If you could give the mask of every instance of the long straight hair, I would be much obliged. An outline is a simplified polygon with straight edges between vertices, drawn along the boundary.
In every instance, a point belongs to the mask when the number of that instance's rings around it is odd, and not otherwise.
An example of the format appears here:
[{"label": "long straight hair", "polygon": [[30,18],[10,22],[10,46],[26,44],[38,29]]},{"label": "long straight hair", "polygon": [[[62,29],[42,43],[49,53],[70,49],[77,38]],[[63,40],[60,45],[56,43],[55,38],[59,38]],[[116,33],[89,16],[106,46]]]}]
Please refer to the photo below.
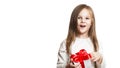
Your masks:
[{"label": "long straight hair", "polygon": [[[77,19],[78,15],[83,9],[87,9],[89,12],[92,20],[91,21],[91,26],[88,32],[88,38],[89,36],[93,44],[94,50],[96,53],[98,51],[99,47],[97,38],[96,34],[95,25],[95,20],[94,13],[91,7],[87,5],[83,4],[78,5],[76,8],[75,7],[71,15],[69,27],[68,33],[66,41],[66,45],[67,53],[70,54],[71,50],[70,49],[70,45],[73,44],[71,43],[75,41],[75,38],[77,34]],[[95,64],[95,68],[96,68],[96,62]]]}]

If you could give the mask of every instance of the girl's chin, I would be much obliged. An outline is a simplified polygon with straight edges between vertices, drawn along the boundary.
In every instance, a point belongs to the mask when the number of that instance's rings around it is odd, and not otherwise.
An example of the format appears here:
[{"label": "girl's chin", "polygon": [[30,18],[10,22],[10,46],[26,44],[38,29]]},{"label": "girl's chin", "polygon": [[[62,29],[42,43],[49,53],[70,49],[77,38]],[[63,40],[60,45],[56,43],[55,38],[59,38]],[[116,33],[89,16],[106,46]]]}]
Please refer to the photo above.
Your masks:
[{"label": "girl's chin", "polygon": [[88,32],[85,30],[81,30],[78,32],[82,34]]}]

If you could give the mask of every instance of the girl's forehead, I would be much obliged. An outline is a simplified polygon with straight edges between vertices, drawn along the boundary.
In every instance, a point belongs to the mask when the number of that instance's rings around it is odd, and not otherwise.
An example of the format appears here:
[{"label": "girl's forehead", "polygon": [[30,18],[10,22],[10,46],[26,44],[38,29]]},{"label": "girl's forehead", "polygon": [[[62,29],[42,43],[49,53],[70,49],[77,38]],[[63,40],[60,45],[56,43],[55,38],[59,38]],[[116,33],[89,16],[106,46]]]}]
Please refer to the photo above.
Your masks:
[{"label": "girl's forehead", "polygon": [[91,16],[90,11],[87,9],[85,8],[83,9],[79,12],[78,16]]}]

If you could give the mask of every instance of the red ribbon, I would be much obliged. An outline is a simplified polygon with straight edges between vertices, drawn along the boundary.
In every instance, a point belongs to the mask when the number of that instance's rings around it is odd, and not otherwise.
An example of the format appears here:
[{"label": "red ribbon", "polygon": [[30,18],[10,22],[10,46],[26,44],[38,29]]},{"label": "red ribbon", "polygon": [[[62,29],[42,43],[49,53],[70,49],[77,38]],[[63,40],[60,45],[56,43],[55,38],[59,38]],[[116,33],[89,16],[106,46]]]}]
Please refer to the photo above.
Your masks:
[{"label": "red ribbon", "polygon": [[84,63],[84,62],[82,61],[87,60],[91,58],[91,55],[87,53],[85,49],[81,49],[80,51],[75,54],[72,54],[70,57],[73,63],[74,62],[79,62],[81,64],[82,68],[85,68]]}]

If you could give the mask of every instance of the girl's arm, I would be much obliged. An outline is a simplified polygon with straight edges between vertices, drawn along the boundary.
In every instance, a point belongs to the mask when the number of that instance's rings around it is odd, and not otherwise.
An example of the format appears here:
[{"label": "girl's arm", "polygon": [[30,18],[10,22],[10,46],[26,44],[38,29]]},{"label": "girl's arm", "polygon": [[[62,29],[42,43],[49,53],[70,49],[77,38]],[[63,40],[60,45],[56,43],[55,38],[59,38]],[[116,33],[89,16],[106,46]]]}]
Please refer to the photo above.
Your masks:
[{"label": "girl's arm", "polygon": [[60,46],[58,53],[58,59],[57,64],[57,68],[66,68],[67,64],[68,60],[69,62],[68,55],[66,49],[66,43],[67,42],[63,41]]},{"label": "girl's arm", "polygon": [[98,52],[93,52],[91,53],[92,57],[91,61],[92,59],[92,61],[97,63],[98,68],[105,68],[105,59],[103,54],[103,50],[101,46],[100,47],[100,48]]},{"label": "girl's arm", "polygon": [[74,64],[71,62],[70,61],[68,53],[67,55],[66,46],[66,41],[63,41],[60,46],[58,53],[58,59],[57,64],[57,68],[81,68],[81,65],[78,63]]}]

